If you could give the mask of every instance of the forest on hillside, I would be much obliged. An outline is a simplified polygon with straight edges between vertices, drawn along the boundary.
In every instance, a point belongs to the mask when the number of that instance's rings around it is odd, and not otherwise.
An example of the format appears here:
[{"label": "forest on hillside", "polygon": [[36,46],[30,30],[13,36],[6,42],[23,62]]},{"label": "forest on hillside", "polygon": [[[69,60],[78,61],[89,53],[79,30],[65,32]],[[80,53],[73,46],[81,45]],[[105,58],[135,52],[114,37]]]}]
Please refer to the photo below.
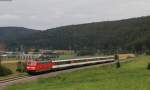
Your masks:
[{"label": "forest on hillside", "polygon": [[4,43],[7,47],[7,49],[12,50],[19,47],[22,45],[26,48],[30,48],[57,49],[63,49],[80,50],[84,49],[104,51],[116,51],[116,50],[120,51],[137,52],[142,53],[140,52],[145,52],[146,50],[150,50],[150,39],[149,41],[150,35],[150,16],[146,16],[148,17],[143,17],[127,19],[123,20],[113,21],[97,22],[84,24],[64,26],[46,30],[45,31],[41,31],[30,29],[19,27],[1,27],[0,30],[0,41]]}]

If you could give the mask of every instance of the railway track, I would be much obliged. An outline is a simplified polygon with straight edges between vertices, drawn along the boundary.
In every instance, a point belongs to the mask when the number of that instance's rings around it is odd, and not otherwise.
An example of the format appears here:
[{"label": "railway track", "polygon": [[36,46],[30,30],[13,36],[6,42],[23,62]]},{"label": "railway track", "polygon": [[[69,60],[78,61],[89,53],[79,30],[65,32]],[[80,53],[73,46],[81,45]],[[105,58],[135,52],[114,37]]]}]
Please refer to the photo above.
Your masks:
[{"label": "railway track", "polygon": [[20,75],[22,76],[17,76],[11,77],[4,79],[0,80],[0,84],[3,84],[9,82],[14,81],[25,78],[29,77],[29,75]]}]

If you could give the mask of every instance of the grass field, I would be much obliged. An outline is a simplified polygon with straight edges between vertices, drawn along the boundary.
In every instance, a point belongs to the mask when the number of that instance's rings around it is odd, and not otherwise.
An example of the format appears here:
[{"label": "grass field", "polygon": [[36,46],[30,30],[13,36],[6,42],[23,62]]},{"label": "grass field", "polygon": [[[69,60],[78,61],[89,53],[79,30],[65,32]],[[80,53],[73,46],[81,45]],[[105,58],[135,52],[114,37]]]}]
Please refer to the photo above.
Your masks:
[{"label": "grass field", "polygon": [[5,90],[150,90],[150,71],[147,70],[147,63],[150,62],[150,56],[141,56],[134,59],[136,61],[132,61],[127,63],[122,64],[120,69],[116,69],[114,65],[99,67],[95,67],[90,69],[86,69],[63,74],[55,77],[50,77],[45,79],[43,78],[33,81],[32,82],[15,84],[6,88]]}]

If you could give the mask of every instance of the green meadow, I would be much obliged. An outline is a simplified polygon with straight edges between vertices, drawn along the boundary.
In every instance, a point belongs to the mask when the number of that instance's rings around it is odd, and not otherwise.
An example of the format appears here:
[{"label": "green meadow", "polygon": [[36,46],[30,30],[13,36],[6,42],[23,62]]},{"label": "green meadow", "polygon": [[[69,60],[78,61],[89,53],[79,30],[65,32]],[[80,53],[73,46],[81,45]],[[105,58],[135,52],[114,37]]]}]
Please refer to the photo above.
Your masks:
[{"label": "green meadow", "polygon": [[150,90],[150,70],[147,70],[147,65],[149,61],[150,63],[150,56],[138,56],[138,57],[130,59],[132,61],[124,63],[121,64],[121,68],[117,69],[115,65],[113,65],[94,67],[89,69],[85,69],[72,72],[65,73],[57,76],[55,77],[44,78],[40,78],[36,80],[29,82],[24,82],[15,84],[7,87],[5,90]]}]

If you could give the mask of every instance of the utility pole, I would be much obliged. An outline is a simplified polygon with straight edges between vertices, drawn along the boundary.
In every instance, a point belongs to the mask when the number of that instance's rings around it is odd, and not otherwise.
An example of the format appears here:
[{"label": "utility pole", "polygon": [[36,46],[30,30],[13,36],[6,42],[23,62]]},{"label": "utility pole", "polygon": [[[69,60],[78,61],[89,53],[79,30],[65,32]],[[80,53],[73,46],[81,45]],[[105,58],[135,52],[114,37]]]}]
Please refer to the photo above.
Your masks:
[{"label": "utility pole", "polygon": [[1,63],[2,61],[2,56],[0,54],[0,66],[3,64]]},{"label": "utility pole", "polygon": [[2,65],[2,55],[5,50],[6,50],[6,46],[4,42],[2,41],[0,41],[0,51],[2,51],[2,53],[0,53],[0,65]]}]

